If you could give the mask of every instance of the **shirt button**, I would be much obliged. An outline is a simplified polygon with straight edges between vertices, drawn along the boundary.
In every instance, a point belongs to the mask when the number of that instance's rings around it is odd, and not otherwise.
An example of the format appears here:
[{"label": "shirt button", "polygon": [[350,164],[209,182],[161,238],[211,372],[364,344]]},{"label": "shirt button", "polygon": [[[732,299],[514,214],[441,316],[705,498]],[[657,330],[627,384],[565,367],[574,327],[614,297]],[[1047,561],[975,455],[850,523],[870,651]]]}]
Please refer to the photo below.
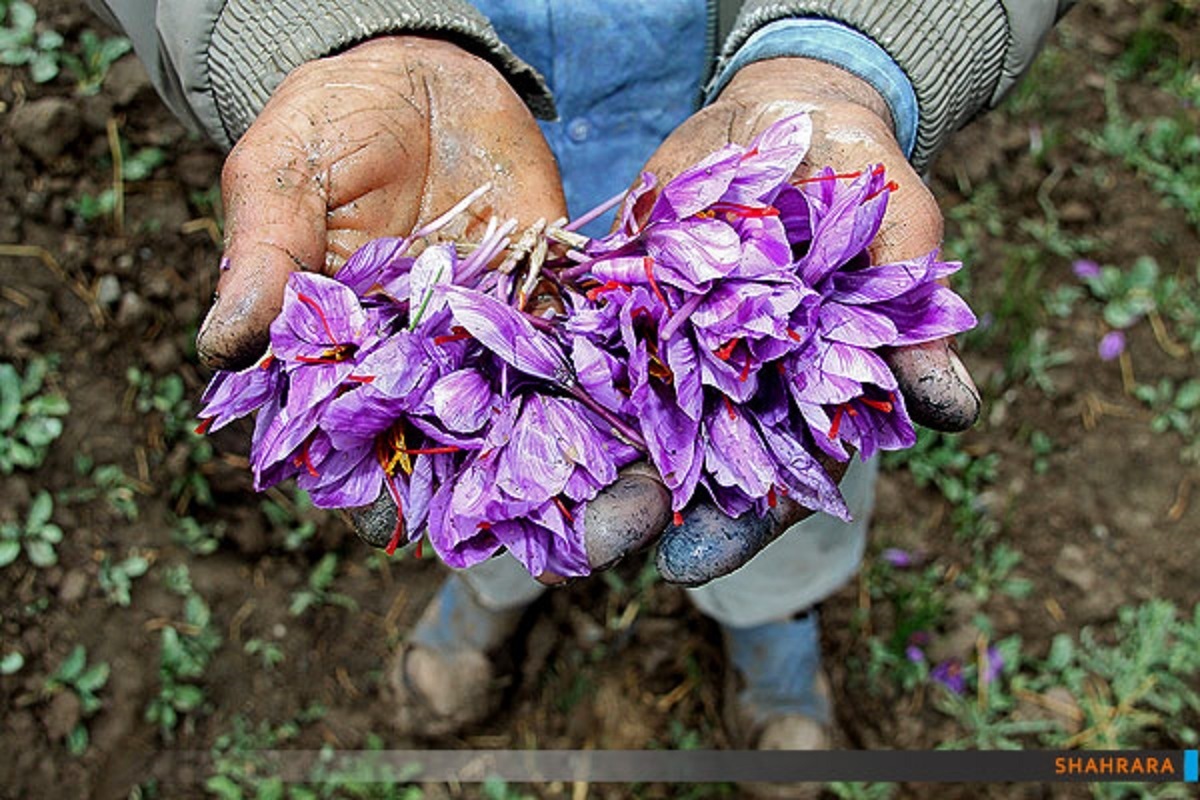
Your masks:
[{"label": "shirt button", "polygon": [[578,142],[582,142],[589,138],[592,128],[591,124],[585,118],[577,118],[569,123],[567,130],[567,134],[572,141]]}]

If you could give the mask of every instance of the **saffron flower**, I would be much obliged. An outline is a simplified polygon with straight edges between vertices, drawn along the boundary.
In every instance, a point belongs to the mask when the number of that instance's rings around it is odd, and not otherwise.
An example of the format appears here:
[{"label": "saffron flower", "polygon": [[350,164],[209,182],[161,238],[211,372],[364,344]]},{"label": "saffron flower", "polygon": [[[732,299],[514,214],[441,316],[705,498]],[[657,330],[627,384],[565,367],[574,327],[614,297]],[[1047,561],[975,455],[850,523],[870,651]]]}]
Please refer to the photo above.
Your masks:
[{"label": "saffron flower", "polygon": [[[588,503],[634,460],[649,459],[669,490],[678,523],[691,502],[710,501],[728,515],[765,514],[783,498],[849,520],[849,509],[821,461],[908,447],[916,438],[896,381],[880,352],[960,333],[976,323],[965,303],[942,283],[960,265],[939,260],[936,252],[895,264],[872,263],[868,252],[896,186],[878,165],[843,174],[826,169],[797,179],[813,131],[808,115],[797,114],[774,123],[746,146],[728,144],[663,185],[649,172],[622,199],[614,233],[591,240],[574,232],[593,212],[573,224],[534,227],[512,242],[516,223],[493,220],[473,247],[434,241],[439,230],[488,190],[483,187],[410,236],[375,240],[358,249],[333,278],[296,272],[288,281],[281,313],[271,326],[270,352],[247,371],[217,374],[203,397],[201,429],[216,429],[243,415],[258,413],[249,455],[258,489],[294,478],[322,508],[364,506],[386,491],[399,509],[389,550],[424,536],[450,567],[468,567],[507,550],[532,574],[587,575],[584,521]],[[884,557],[901,566],[900,550]]]},{"label": "saffron flower", "polygon": [[1105,361],[1112,361],[1119,357],[1125,350],[1126,344],[1126,340],[1124,332],[1120,330],[1113,330],[1104,335],[1101,339],[1098,346],[1098,352],[1101,359]]},{"label": "saffron flower", "polygon": [[957,657],[939,662],[930,672],[930,678],[935,682],[943,686],[952,693],[960,695],[964,693],[966,686],[965,677],[961,661]]}]

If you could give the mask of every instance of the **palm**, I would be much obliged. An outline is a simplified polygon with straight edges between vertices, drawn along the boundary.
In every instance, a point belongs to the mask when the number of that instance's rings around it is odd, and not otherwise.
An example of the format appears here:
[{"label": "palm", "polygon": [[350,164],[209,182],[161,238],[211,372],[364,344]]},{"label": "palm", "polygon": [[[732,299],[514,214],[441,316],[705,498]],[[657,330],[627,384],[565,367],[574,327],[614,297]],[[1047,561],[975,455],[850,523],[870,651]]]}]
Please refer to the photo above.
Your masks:
[{"label": "palm", "polygon": [[333,273],[355,249],[373,238],[403,234],[438,215],[486,182],[494,187],[452,233],[468,240],[487,217],[513,218],[524,224],[566,215],[556,164],[527,109],[492,67],[452,46],[429,40],[396,37],[369,42],[339,56],[310,63],[289,76],[230,155],[222,177],[227,217],[227,256],[232,269],[221,278],[220,294],[235,301],[221,304],[205,325],[199,350],[214,366],[231,366],[262,350],[267,328],[278,310],[286,277],[295,268]]}]

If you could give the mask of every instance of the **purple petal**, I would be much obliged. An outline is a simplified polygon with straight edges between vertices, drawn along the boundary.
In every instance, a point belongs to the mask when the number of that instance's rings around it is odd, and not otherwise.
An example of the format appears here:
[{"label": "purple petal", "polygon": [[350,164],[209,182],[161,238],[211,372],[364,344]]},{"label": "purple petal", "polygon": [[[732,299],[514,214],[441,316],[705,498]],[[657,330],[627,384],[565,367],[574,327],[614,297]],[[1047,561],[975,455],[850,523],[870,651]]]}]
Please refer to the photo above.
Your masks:
[{"label": "purple petal", "polygon": [[340,347],[357,347],[362,344],[367,332],[368,315],[351,289],[336,280],[312,273],[296,272],[290,276],[287,284],[281,313],[272,323],[270,329],[272,348],[275,355],[290,362],[299,359],[330,359],[345,360],[340,356],[331,356],[330,351]]},{"label": "purple petal", "polygon": [[1100,266],[1096,261],[1089,259],[1080,259],[1072,263],[1072,270],[1076,277],[1082,280],[1087,280],[1099,278],[1101,274],[1101,270]]},{"label": "purple petal", "polygon": [[759,435],[743,412],[732,404],[726,403],[717,407],[707,415],[704,421],[704,430],[707,443],[705,455],[705,468],[718,484],[728,487],[737,487],[753,498],[765,497],[776,479],[773,461]]},{"label": "purple petal", "polygon": [[1110,361],[1116,359],[1125,351],[1126,345],[1126,340],[1124,332],[1120,330],[1113,330],[1104,335],[1099,343],[1098,350],[1100,358],[1105,361]]},{"label": "purple petal", "polygon": [[477,370],[469,368],[450,373],[439,379],[432,387],[432,405],[435,415],[448,430],[463,434],[478,431],[490,419],[493,405],[493,393],[489,382]]},{"label": "purple petal", "polygon": [[445,286],[441,290],[445,295],[457,322],[490,351],[515,368],[525,373],[561,384],[572,382],[569,365],[558,343],[537,329],[517,310],[482,293],[461,287]]},{"label": "purple petal", "polygon": [[410,327],[414,327],[421,322],[429,319],[445,306],[445,297],[434,291],[436,286],[454,283],[456,257],[454,245],[448,244],[429,246],[420,255],[412,266],[410,279],[411,313]]},{"label": "purple petal", "polygon": [[404,257],[411,244],[409,239],[386,237],[371,240],[354,252],[336,274],[335,279],[348,287],[359,297],[365,296],[376,286],[381,286],[394,280],[401,273],[407,273],[413,259]]}]

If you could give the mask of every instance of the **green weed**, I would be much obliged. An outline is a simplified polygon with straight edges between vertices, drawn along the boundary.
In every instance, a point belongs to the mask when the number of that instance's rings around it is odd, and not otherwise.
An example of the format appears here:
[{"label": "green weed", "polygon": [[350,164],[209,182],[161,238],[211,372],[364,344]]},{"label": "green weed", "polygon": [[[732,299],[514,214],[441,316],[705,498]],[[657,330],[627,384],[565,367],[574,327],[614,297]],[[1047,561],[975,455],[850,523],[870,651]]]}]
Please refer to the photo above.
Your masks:
[{"label": "green weed", "polygon": [[293,616],[299,616],[309,609],[326,605],[336,606],[353,611],[357,610],[357,605],[352,597],[331,590],[336,576],[338,557],[333,553],[327,553],[317,564],[309,575],[306,587],[293,593],[289,611]]},{"label": "green weed", "polygon": [[17,469],[33,470],[43,463],[50,446],[62,434],[63,424],[60,418],[69,413],[70,407],[65,397],[60,394],[46,390],[45,382],[53,373],[55,361],[43,358],[31,360],[22,376],[11,363],[0,363],[0,473],[10,474]]},{"label": "green weed", "polygon": [[246,655],[258,657],[264,669],[271,670],[283,661],[285,657],[283,650],[275,644],[256,637],[248,640],[245,644],[243,650]]},{"label": "green weed", "polygon": [[79,42],[80,54],[66,53],[61,54],[61,61],[76,78],[76,94],[87,96],[98,93],[111,66],[132,49],[132,43],[125,37],[110,37],[102,38],[90,29],[82,32]]},{"label": "green weed", "polygon": [[144,575],[150,567],[150,561],[135,551],[119,563],[106,554],[101,562],[98,579],[101,587],[109,603],[128,608],[131,602],[131,592],[133,580]]},{"label": "green weed", "polygon": [[184,624],[178,627],[169,625],[162,629],[159,672],[160,686],[158,694],[151,701],[145,712],[145,720],[159,726],[160,736],[166,741],[173,740],[175,730],[182,716],[198,711],[205,702],[205,691],[194,682],[202,678],[212,656],[222,643],[220,633],[212,624],[210,610],[199,595],[189,592],[184,601]]},{"label": "green weed", "polygon": [[6,523],[0,526],[0,568],[11,564],[24,548],[26,556],[33,565],[40,568],[48,568],[58,563],[56,547],[62,541],[63,533],[60,527],[51,521],[53,510],[53,499],[48,491],[42,490],[35,498],[29,510],[24,524]]},{"label": "green weed", "polygon": [[[54,673],[49,676],[44,685],[44,692],[50,695],[67,690],[73,691],[79,699],[81,716],[84,720],[93,715],[103,706],[97,694],[107,683],[111,670],[105,661],[88,666],[85,646],[81,644],[75,647]],[[89,742],[88,732],[85,723],[81,720],[67,736],[67,749],[74,755],[80,755],[86,750]]]},{"label": "green weed", "polygon": [[59,73],[64,41],[61,35],[51,30],[37,30],[37,13],[33,6],[21,0],[5,0],[0,6],[7,23],[0,27],[0,64],[12,66],[28,66],[31,78],[37,83],[45,83],[54,79]]}]

